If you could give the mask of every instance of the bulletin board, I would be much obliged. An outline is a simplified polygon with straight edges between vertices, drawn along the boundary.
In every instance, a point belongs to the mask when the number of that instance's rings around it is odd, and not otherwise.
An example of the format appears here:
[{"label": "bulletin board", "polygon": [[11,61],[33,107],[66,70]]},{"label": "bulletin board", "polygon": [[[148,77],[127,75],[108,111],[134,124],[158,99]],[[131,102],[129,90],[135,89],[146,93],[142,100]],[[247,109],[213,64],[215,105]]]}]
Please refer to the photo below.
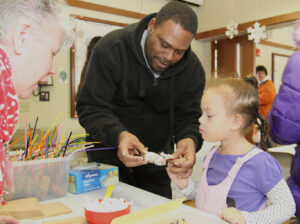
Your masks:
[{"label": "bulletin board", "polygon": [[281,83],[283,73],[288,60],[290,56],[288,55],[279,54],[275,53],[272,53],[272,80],[274,84],[276,89],[276,93],[278,93]]},{"label": "bulletin board", "polygon": [[127,24],[110,21],[75,15],[75,21],[76,37],[73,45],[71,49],[71,117],[75,118],[78,117],[75,109],[76,103],[75,99],[78,87],[80,80],[83,67],[86,60],[87,50],[88,45],[91,39],[95,36],[103,36],[112,31],[127,26]]}]

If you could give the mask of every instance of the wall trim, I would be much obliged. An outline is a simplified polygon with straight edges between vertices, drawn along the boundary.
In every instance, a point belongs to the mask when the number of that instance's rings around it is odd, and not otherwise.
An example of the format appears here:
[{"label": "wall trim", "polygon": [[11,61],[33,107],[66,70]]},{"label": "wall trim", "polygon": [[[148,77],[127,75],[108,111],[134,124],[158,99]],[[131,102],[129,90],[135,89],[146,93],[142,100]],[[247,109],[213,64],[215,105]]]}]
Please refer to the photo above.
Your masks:
[{"label": "wall trim", "polygon": [[[300,17],[300,11],[295,11],[295,12],[284,14],[272,17],[264,18],[265,19],[256,20],[239,24],[238,26],[238,30],[241,31],[245,30],[256,22],[258,22],[262,25],[268,26],[269,25],[274,25],[282,23],[289,22],[296,20]],[[222,28],[215,29],[203,32],[200,32],[196,34],[195,39],[197,40],[215,37],[218,36],[225,35],[226,27],[222,27]]]},{"label": "wall trim", "polygon": [[278,43],[264,40],[261,40],[259,44],[265,45],[273,47],[275,47],[283,49],[295,51],[299,49],[299,48],[292,46]]},{"label": "wall trim", "polygon": [[77,0],[66,0],[67,4],[70,6],[76,7],[89,10],[107,13],[116,15],[121,16],[133,18],[137,19],[141,19],[145,17],[147,15],[145,14],[144,14],[132,11],[120,9],[103,5],[93,3]]},{"label": "wall trim", "polygon": [[125,27],[129,24],[117,22],[106,20],[105,20],[89,17],[77,15],[74,15],[75,18],[81,20],[89,21],[92,22],[96,22],[106,24],[118,26]]}]

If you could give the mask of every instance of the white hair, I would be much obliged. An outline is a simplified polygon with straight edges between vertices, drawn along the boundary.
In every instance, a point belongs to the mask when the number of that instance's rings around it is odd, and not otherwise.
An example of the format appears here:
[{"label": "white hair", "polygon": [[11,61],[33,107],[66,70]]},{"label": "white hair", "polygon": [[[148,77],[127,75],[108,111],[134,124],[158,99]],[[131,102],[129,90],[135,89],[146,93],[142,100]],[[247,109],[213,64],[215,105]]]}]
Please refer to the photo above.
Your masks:
[{"label": "white hair", "polygon": [[65,0],[0,0],[0,41],[5,40],[14,25],[21,21],[28,20],[34,24],[46,27],[50,19],[56,19],[63,29],[64,33],[61,48],[65,49],[70,47],[72,45],[74,38],[74,34],[72,26],[73,18],[68,11],[68,7]]},{"label": "white hair", "polygon": [[293,37],[294,40],[298,48],[299,46],[300,48],[300,20],[299,18],[294,28]]}]

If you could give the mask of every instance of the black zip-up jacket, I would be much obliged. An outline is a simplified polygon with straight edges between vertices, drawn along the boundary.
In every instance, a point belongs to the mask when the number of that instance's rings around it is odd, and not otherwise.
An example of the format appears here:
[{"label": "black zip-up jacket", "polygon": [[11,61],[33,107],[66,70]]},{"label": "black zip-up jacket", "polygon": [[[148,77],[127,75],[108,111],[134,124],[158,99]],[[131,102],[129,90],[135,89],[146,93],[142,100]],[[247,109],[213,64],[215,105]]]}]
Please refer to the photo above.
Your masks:
[{"label": "black zip-up jacket", "polygon": [[161,73],[159,78],[155,79],[145,62],[141,46],[141,40],[143,33],[147,28],[148,23],[156,14],[151,14],[138,23],[132,24],[123,29],[112,31],[101,39],[94,48],[89,63],[85,83],[79,97],[76,107],[80,123],[90,135],[93,140],[100,141],[103,145],[117,147],[119,134],[126,130],[137,136],[142,143],[152,151],[160,151],[171,152],[164,146],[188,137],[195,141],[197,150],[202,146],[202,139],[198,131],[198,120],[201,114],[200,101],[205,85],[205,73],[199,60],[190,47],[179,62]]}]

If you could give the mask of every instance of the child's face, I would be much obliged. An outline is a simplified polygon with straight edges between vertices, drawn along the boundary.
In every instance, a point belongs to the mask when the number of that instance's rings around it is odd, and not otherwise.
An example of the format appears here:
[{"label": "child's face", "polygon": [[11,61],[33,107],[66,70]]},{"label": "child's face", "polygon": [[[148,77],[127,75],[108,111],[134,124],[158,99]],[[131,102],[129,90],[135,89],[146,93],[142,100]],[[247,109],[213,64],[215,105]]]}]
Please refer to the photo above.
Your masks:
[{"label": "child's face", "polygon": [[199,131],[202,136],[204,140],[212,142],[224,140],[230,131],[231,123],[231,116],[229,116],[225,106],[225,100],[221,93],[212,88],[205,91],[201,101],[202,116],[200,117],[199,122],[200,122]]}]

